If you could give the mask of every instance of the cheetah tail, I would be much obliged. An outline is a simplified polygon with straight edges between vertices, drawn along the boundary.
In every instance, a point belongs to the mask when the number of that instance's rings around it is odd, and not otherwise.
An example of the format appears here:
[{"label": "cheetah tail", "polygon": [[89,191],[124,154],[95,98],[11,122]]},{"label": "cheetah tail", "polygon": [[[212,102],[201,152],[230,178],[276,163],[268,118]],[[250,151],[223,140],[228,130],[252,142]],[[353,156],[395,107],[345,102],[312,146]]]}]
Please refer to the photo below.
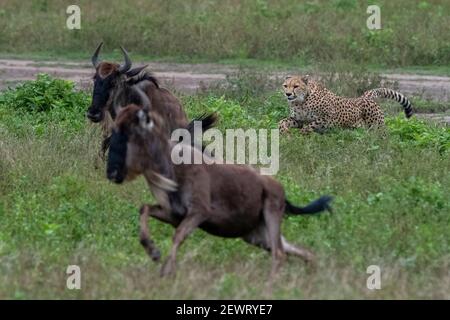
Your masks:
[{"label": "cheetah tail", "polygon": [[365,92],[362,96],[362,97],[367,98],[387,98],[392,99],[400,103],[404,109],[405,114],[407,118],[410,118],[413,114],[412,106],[410,101],[402,94],[396,91],[390,89],[384,88],[376,88],[378,89],[373,89]]}]

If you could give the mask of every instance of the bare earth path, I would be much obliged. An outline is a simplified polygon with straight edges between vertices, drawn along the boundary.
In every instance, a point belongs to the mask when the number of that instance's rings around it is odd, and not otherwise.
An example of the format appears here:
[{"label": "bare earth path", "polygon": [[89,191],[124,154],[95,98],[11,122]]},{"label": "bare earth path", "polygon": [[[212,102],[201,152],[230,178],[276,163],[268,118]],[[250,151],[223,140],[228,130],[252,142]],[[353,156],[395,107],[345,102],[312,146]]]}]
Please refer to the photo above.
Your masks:
[{"label": "bare earth path", "polygon": [[[92,84],[93,67],[89,63],[69,62],[46,62],[27,60],[0,59],[0,91],[10,86],[13,86],[23,81],[35,79],[38,73],[47,73],[56,77],[74,81],[79,88],[90,88]],[[226,75],[232,73],[237,70],[236,67],[227,66],[218,64],[189,64],[167,63],[149,63],[149,68],[154,71],[156,76],[169,86],[187,94],[194,93],[198,88],[226,79]],[[389,81],[394,81],[398,83],[399,90],[406,95],[419,95],[423,98],[438,101],[450,102],[450,77],[439,76],[404,74],[384,74],[383,76]],[[435,114],[428,117],[433,118],[438,117],[437,121],[442,121],[450,123],[450,116],[446,115],[437,115]],[[274,76],[282,76],[286,73],[274,73]],[[141,63],[136,63],[136,65],[141,65]]]}]

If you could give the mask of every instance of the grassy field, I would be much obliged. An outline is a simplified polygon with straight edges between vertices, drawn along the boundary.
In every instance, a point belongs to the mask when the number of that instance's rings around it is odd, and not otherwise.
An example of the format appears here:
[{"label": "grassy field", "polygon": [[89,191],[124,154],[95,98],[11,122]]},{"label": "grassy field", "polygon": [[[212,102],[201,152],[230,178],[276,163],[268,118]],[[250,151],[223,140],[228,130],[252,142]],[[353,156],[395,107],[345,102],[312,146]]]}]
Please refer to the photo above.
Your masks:
[{"label": "grassy field", "polygon": [[[102,39],[108,48],[118,50],[119,43],[130,49],[133,53],[155,58],[174,59],[178,61],[214,61],[231,59],[244,61],[251,59],[286,62],[296,66],[312,65],[321,62],[347,60],[353,63],[392,67],[413,66],[448,66],[450,62],[450,34],[448,30],[448,18],[450,14],[450,3],[445,0],[408,0],[390,1],[386,0],[370,1],[346,0],[320,1],[256,0],[252,1],[162,0],[125,2],[116,0],[78,1],[81,11],[81,30],[70,30],[66,29],[66,8],[72,1],[40,0],[28,1],[2,0],[0,10],[0,52],[14,54],[48,53],[56,56],[67,55],[71,57],[89,54]],[[369,30],[366,26],[366,21],[369,16],[366,12],[368,4],[378,4],[381,10],[381,30]]]},{"label": "grassy field", "polygon": [[[291,241],[311,248],[319,257],[315,268],[293,258],[286,262],[272,291],[267,290],[265,283],[270,269],[270,255],[239,240],[223,240],[197,230],[181,247],[176,278],[159,279],[159,265],[149,260],[138,241],[138,209],[142,203],[153,201],[143,179],[121,187],[106,181],[104,164],[97,160],[100,137],[99,128],[87,122],[83,115],[91,99],[86,93],[74,91],[71,83],[41,76],[40,80],[0,94],[0,298],[14,299],[45,298],[142,298],[152,299],[227,298],[284,298],[288,299],[337,298],[439,298],[450,299],[450,214],[450,129],[413,118],[407,121],[399,111],[386,105],[388,133],[386,138],[376,132],[337,130],[324,135],[282,137],[280,147],[280,170],[277,177],[284,185],[289,199],[298,204],[304,204],[322,194],[335,195],[334,213],[307,217],[286,217],[283,226],[284,235]],[[288,113],[284,99],[265,78],[244,74],[204,93],[181,97],[190,117],[215,109],[220,115],[219,128],[275,128],[278,121]],[[156,243],[165,256],[170,248],[173,230],[166,225],[152,220],[151,229]],[[349,94],[377,81],[376,77],[360,76],[352,80],[329,82],[329,86]],[[80,265],[82,274],[82,290],[66,289],[66,267],[73,264]],[[379,265],[382,273],[382,290],[369,291],[366,287],[368,265]]]}]

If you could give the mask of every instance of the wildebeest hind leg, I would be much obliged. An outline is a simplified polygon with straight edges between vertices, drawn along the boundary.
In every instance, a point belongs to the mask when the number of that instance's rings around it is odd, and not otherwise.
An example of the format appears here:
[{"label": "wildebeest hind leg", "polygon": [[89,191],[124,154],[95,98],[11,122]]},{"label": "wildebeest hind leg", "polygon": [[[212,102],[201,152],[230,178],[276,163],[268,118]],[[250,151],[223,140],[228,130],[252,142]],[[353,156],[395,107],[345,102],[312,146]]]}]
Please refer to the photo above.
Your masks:
[{"label": "wildebeest hind leg", "polygon": [[277,201],[269,197],[264,200],[264,207],[263,212],[265,223],[267,229],[268,237],[272,255],[272,265],[270,277],[271,282],[273,280],[283,261],[284,257],[284,253],[282,248],[281,239],[281,233],[280,229],[282,216],[283,214],[277,206]]},{"label": "wildebeest hind leg", "polygon": [[312,262],[315,258],[313,253],[307,249],[299,246],[294,245],[290,243],[282,236],[281,237],[282,247],[284,252],[290,255],[293,255],[301,258],[308,262]]},{"label": "wildebeest hind leg", "polygon": [[245,242],[263,249],[269,252],[271,251],[269,242],[268,241],[268,236],[266,227],[263,221],[259,226],[250,233],[245,236],[242,238]]}]

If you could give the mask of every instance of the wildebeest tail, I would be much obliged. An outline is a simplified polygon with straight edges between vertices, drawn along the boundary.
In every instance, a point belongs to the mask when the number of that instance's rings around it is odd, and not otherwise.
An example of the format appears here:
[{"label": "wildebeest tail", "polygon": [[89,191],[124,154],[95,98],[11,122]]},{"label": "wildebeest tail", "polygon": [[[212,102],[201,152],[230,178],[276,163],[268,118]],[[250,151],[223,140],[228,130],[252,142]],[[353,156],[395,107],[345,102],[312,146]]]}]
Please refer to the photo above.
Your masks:
[{"label": "wildebeest tail", "polygon": [[[202,149],[203,152],[205,148],[205,146],[201,145],[201,146],[196,144],[194,133],[194,128],[195,122],[201,122],[201,126],[203,132],[213,127],[216,123],[218,118],[216,113],[212,113],[208,115],[204,114],[200,116],[191,121],[186,128],[194,139],[191,139],[191,144],[193,147],[197,147]],[[182,139],[182,137],[181,136],[180,139],[180,143]]]},{"label": "wildebeest tail", "polygon": [[404,110],[406,117],[409,118],[413,115],[413,112],[411,102],[402,94],[396,91],[386,88],[378,88],[376,89],[370,90],[365,92],[362,96],[362,97],[369,98],[387,98],[392,99],[400,103],[402,106]]},{"label": "wildebeest tail", "polygon": [[306,206],[304,207],[298,207],[292,204],[287,200],[285,200],[286,205],[285,207],[285,211],[286,213],[290,213],[295,215],[308,214],[312,214],[321,212],[325,210],[332,212],[330,204],[333,198],[330,196],[323,196],[313,201]]},{"label": "wildebeest tail", "polygon": [[208,115],[204,113],[200,116],[196,118],[189,123],[187,128],[190,133],[193,134],[194,126],[195,122],[201,122],[203,132],[215,126],[216,123],[218,118],[216,113],[212,113]]}]

